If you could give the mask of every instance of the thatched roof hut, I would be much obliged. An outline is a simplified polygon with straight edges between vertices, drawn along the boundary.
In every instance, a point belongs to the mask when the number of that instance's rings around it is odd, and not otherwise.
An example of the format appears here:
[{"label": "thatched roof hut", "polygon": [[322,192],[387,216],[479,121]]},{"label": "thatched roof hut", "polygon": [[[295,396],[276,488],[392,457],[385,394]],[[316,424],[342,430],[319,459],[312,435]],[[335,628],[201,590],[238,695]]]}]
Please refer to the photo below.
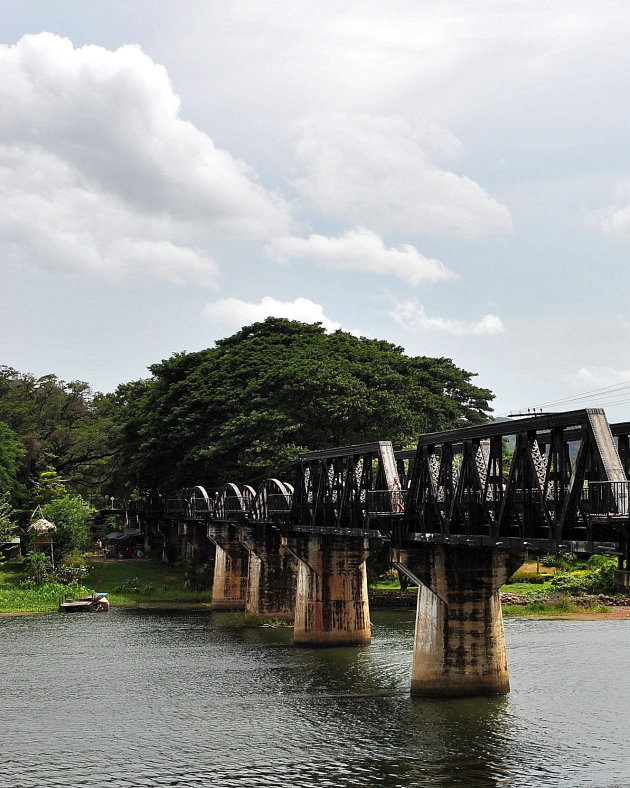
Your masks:
[{"label": "thatched roof hut", "polygon": [[28,531],[33,531],[37,533],[52,533],[56,532],[57,528],[55,524],[43,518],[41,518],[36,521],[28,526]]}]

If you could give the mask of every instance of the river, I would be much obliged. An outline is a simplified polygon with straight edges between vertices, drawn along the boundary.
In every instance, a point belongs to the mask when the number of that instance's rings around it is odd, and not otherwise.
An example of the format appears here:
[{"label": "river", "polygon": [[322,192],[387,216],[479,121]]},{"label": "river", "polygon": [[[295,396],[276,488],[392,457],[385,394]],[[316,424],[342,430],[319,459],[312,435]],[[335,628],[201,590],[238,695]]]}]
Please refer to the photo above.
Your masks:
[{"label": "river", "polygon": [[506,621],[512,692],[504,698],[453,700],[412,699],[408,694],[413,628],[412,610],[373,611],[374,637],[370,647],[314,650],[292,647],[289,629],[256,628],[237,630],[221,626],[221,616],[203,612],[114,610],[106,614],[45,615],[1,618],[0,788],[201,786],[222,788],[295,787],[308,786],[390,788],[464,786],[468,788],[551,786],[614,788],[630,786],[630,699],[628,671],[630,621]]}]

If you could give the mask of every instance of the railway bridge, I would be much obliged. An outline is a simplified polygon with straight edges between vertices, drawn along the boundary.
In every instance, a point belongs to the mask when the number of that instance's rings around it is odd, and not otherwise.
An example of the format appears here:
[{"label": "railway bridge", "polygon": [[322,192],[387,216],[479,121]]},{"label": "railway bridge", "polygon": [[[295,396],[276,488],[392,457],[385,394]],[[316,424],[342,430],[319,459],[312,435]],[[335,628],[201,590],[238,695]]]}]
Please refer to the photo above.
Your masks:
[{"label": "railway bridge", "polygon": [[293,618],[295,643],[313,646],[338,646],[369,643],[371,631],[365,561],[372,549],[388,543],[392,564],[419,586],[410,692],[423,696],[500,695],[510,691],[499,589],[531,553],[603,553],[617,556],[620,578],[628,583],[630,573],[629,526],[630,423],[609,425],[602,409],[584,409],[422,435],[414,451],[395,451],[389,440],[301,454],[292,480],[269,479],[257,488],[231,482],[211,496],[200,484],[159,500],[128,505],[128,513],[154,542],[179,539],[186,549],[201,552],[212,542],[216,550],[212,607],[218,610],[239,609],[275,618]]}]

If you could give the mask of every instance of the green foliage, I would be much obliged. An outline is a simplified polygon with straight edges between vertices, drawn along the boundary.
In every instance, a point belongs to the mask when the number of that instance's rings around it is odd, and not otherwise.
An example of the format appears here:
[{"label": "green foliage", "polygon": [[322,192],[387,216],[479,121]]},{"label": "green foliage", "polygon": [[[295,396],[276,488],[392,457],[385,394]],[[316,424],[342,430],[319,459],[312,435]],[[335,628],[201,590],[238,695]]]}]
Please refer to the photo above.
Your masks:
[{"label": "green foliage", "polygon": [[108,515],[94,528],[94,534],[96,538],[103,539],[107,534],[122,531],[124,527],[121,523],[121,521],[117,515]]},{"label": "green foliage", "polygon": [[0,421],[0,488],[17,499],[24,495],[24,485],[18,480],[22,466],[22,462],[26,452],[23,446],[19,441],[17,436],[4,421]]},{"label": "green foliage", "polygon": [[543,584],[549,581],[550,577],[548,574],[536,573],[530,573],[518,571],[508,579],[506,586],[516,583],[520,583]]},{"label": "green foliage", "polygon": [[551,592],[551,584],[549,578],[545,583],[540,584],[525,582],[512,582],[501,587],[502,592],[516,595],[523,598],[532,599],[545,599]]},{"label": "green foliage", "polygon": [[391,574],[390,548],[389,544],[383,544],[375,550],[371,551],[366,561],[366,565],[368,584],[371,587],[380,586],[381,582],[386,580]]},{"label": "green foliage", "polygon": [[25,568],[28,580],[36,584],[44,583],[49,577],[49,573],[51,569],[50,557],[39,551],[35,550],[27,553],[25,564]]},{"label": "green foliage", "polygon": [[614,570],[617,565],[617,559],[613,556],[597,554],[593,554],[587,559],[586,566],[590,569],[600,569],[612,566]]},{"label": "green foliage", "polygon": [[93,513],[81,496],[73,496],[67,495],[50,502],[42,508],[43,517],[56,525],[57,531],[54,537],[54,542],[56,554],[60,558],[70,553],[74,550],[85,551],[91,547],[91,519]]},{"label": "green foliage", "polygon": [[555,576],[551,582],[552,590],[572,596],[579,596],[597,594],[612,594],[616,592],[614,581],[615,564],[613,563],[599,569],[576,573],[563,573]]},{"label": "green foliage", "polygon": [[577,556],[572,553],[565,553],[560,555],[552,554],[547,554],[540,557],[540,564],[546,567],[555,567],[565,571],[572,567],[577,562]]},{"label": "green foliage", "polygon": [[11,577],[12,582],[0,577],[6,581],[0,583],[0,613],[10,612],[14,613],[25,612],[43,612],[57,610],[60,599],[64,597],[79,598],[88,596],[92,593],[90,589],[83,586],[66,586],[58,583],[46,582],[42,584],[29,583],[20,583]]},{"label": "green foliage", "polygon": [[25,506],[36,502],[26,499],[25,487],[32,487],[33,480],[40,481],[40,473],[56,471],[58,478],[70,478],[72,486],[93,488],[111,476],[118,450],[117,435],[111,416],[114,399],[111,395],[93,394],[88,384],[81,381],[64,382],[52,374],[38,378],[5,366],[0,366],[0,484],[4,475],[10,476],[12,492],[22,500]]},{"label": "green foliage", "polygon": [[125,580],[114,588],[114,593],[124,595],[129,594],[147,596],[152,597],[156,591],[155,585],[148,583],[142,583],[138,577],[133,577]]},{"label": "green foliage", "polygon": [[78,549],[74,549],[59,563],[55,569],[54,574],[56,581],[65,585],[78,584],[87,577],[89,570],[88,562]]},{"label": "green foliage", "polygon": [[558,597],[557,599],[546,601],[535,601],[525,605],[506,605],[502,608],[504,616],[509,617],[542,616],[559,616],[584,612],[583,609],[576,605],[572,600],[567,597]]},{"label": "green foliage", "polygon": [[11,539],[12,539],[15,533],[16,525],[14,518],[14,513],[9,501],[9,494],[6,492],[0,494],[0,547]]},{"label": "green foliage", "polygon": [[328,335],[321,326],[270,317],[216,343],[214,348],[194,353],[182,353],[151,367],[153,378],[118,387],[115,414],[124,442],[126,482],[130,488],[159,489],[171,485],[189,485],[192,480],[202,479],[212,485],[288,472],[299,451],[388,439],[400,447],[414,445],[422,432],[487,421],[491,391],[473,386],[470,373],[456,367],[449,358],[407,357],[402,348],[380,340],[357,338],[340,330]]},{"label": "green foliage", "polygon": [[113,606],[129,606],[143,603],[160,604],[196,603],[209,601],[211,595],[209,591],[191,589],[186,587],[185,567],[169,567],[159,561],[144,560],[140,561],[129,561],[95,562],[91,564],[89,581],[97,591],[106,591]]},{"label": "green foliage", "polygon": [[59,475],[56,471],[45,471],[39,474],[39,480],[35,488],[34,500],[37,505],[42,506],[65,497],[69,494]]}]

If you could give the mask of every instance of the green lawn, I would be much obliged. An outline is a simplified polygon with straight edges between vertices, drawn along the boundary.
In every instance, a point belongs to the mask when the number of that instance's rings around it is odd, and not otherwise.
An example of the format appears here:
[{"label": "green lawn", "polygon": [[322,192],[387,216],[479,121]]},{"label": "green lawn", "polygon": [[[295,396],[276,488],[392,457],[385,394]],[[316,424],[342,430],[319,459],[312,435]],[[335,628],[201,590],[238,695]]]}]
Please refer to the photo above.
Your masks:
[{"label": "green lawn", "polygon": [[81,586],[71,588],[56,583],[34,584],[25,582],[25,576],[21,566],[10,563],[0,565],[0,613],[46,612],[57,609],[61,597],[68,594],[71,590],[73,596],[79,597],[89,594],[89,589]]},{"label": "green lawn", "polygon": [[187,603],[191,604],[208,602],[212,596],[210,590],[190,590],[185,586],[186,570],[182,566],[170,567],[160,562],[147,559],[129,559],[94,562],[83,586],[66,586],[55,583],[35,584],[25,582],[25,575],[21,564],[9,562],[0,567],[0,613],[43,612],[56,610],[61,596],[76,598],[88,595],[93,592],[106,592],[112,606],[130,606],[146,603]]},{"label": "green lawn", "polygon": [[87,583],[97,592],[107,592],[109,599],[113,606],[129,606],[144,602],[178,602],[199,603],[211,601],[211,590],[191,590],[185,587],[186,575],[185,567],[179,565],[170,567],[161,562],[148,559],[128,559],[93,562]]}]

